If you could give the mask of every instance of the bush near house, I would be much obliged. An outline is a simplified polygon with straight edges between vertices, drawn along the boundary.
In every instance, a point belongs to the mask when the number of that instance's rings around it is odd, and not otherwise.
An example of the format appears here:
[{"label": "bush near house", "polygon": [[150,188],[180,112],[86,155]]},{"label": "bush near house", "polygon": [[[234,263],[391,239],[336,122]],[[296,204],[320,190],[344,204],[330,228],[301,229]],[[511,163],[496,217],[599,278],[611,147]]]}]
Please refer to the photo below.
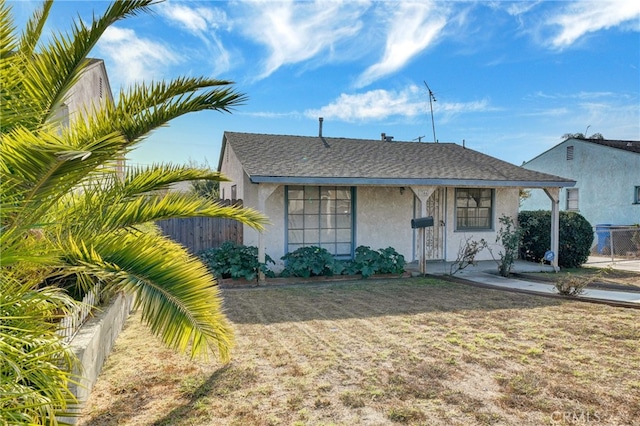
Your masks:
[{"label": "bush near house", "polygon": [[203,251],[199,255],[200,259],[205,263],[210,271],[218,278],[244,278],[249,281],[257,279],[259,272],[263,272],[265,276],[272,277],[276,275],[266,266],[270,263],[275,264],[272,258],[266,254],[265,263],[258,262],[258,251],[257,247],[240,245],[232,241],[226,241],[218,248],[214,248]]},{"label": "bush near house", "polygon": [[375,274],[400,274],[404,272],[405,258],[391,247],[376,251],[367,246],[356,247],[354,259],[345,261],[337,260],[326,249],[314,246],[309,247],[302,247],[280,258],[286,262],[286,266],[281,275],[285,277],[294,276],[298,277],[323,276],[328,276],[344,274],[351,275],[361,275],[364,279]]},{"label": "bush near house", "polygon": [[405,260],[403,255],[399,254],[394,248],[390,247],[376,251],[367,246],[358,246],[355,251],[355,256],[353,260],[346,262],[345,274],[353,275],[360,274],[364,279],[375,274],[402,274],[404,271]]},{"label": "bush near house", "polygon": [[[569,268],[578,267],[587,261],[594,237],[591,224],[580,213],[561,211],[559,221],[559,253],[557,253],[559,266]],[[536,262],[541,262],[546,251],[550,249],[551,212],[542,210],[520,212],[518,218],[520,226],[523,231],[523,237],[520,249],[520,258]]]}]

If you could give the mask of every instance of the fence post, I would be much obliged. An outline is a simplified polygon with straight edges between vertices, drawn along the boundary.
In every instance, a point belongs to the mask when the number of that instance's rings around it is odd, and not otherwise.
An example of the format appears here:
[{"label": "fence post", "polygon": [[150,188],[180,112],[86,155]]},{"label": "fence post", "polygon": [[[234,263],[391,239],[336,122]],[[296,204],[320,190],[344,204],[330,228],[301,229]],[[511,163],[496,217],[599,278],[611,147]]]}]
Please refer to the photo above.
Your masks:
[{"label": "fence post", "polygon": [[610,246],[611,262],[613,263],[615,258],[614,249],[614,244],[613,237],[614,233],[611,227],[609,229],[609,238]]}]

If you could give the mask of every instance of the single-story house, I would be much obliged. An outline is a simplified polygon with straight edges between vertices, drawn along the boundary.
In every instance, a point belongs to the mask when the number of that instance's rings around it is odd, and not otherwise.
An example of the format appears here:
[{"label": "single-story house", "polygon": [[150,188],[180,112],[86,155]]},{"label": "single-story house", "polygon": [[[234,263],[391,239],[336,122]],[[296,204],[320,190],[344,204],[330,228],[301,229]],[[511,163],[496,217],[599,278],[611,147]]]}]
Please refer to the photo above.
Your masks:
[{"label": "single-story house", "polygon": [[[542,188],[548,193],[555,220],[551,230],[554,252],[558,254],[558,195],[561,188],[575,185],[572,180],[525,169],[453,143],[396,142],[383,134],[381,140],[369,140],[329,137],[322,136],[322,119],[318,136],[299,136],[224,132],[218,170],[232,181],[221,183],[220,190],[222,198],[243,199],[244,206],[254,208],[269,216],[271,224],[261,233],[244,226],[244,244],[258,246],[261,261],[267,254],[279,263],[274,269],[283,268],[280,257],[302,246],[321,246],[338,258],[352,258],[356,247],[363,245],[376,249],[392,247],[410,261],[418,261],[422,271],[428,260],[454,261],[466,241],[483,239],[492,245],[500,228],[499,218],[504,215],[517,219],[520,188]],[[433,216],[433,227],[412,228],[412,219]],[[491,260],[491,254],[484,250],[476,260]],[[501,247],[493,246],[496,256]]]}]

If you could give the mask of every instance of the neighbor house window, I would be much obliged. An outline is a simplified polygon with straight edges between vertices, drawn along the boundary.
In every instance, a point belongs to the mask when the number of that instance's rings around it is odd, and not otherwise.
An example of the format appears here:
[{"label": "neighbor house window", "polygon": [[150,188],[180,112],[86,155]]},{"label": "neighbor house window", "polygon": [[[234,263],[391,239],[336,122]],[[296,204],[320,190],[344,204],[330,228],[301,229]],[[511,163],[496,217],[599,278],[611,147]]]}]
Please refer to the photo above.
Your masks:
[{"label": "neighbor house window", "polygon": [[351,257],[353,250],[353,191],[352,187],[334,186],[288,186],[286,191],[287,223],[287,251],[292,252],[301,247],[310,246],[318,246],[324,248],[337,257]]},{"label": "neighbor house window", "polygon": [[236,200],[237,198],[237,185],[232,185],[231,188],[231,198],[232,200]]},{"label": "neighbor house window", "polygon": [[634,195],[634,204],[640,204],[640,186],[635,186]]},{"label": "neighbor house window", "polygon": [[493,195],[493,189],[475,188],[457,188],[455,193],[456,195],[456,230],[492,229]]},{"label": "neighbor house window", "polygon": [[579,190],[576,188],[567,188],[566,210],[571,211],[578,211],[579,209]]},{"label": "neighbor house window", "polygon": [[566,160],[573,160],[574,156],[574,146],[567,146],[566,151]]}]

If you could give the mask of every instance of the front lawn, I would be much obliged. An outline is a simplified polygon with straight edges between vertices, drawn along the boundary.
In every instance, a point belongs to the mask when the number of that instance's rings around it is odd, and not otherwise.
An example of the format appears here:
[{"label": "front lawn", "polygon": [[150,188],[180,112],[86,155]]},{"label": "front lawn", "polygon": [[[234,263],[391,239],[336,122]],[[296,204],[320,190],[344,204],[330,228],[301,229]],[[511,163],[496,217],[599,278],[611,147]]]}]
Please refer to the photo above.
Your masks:
[{"label": "front lawn", "polygon": [[79,423],[85,425],[354,425],[420,424],[443,425],[640,424],[640,310],[483,289],[429,278],[413,278],[265,288],[224,290],[227,314],[234,323],[237,339],[231,364],[224,366],[212,361],[192,361],[165,349],[140,325],[139,314],[131,317],[100,377]]}]

